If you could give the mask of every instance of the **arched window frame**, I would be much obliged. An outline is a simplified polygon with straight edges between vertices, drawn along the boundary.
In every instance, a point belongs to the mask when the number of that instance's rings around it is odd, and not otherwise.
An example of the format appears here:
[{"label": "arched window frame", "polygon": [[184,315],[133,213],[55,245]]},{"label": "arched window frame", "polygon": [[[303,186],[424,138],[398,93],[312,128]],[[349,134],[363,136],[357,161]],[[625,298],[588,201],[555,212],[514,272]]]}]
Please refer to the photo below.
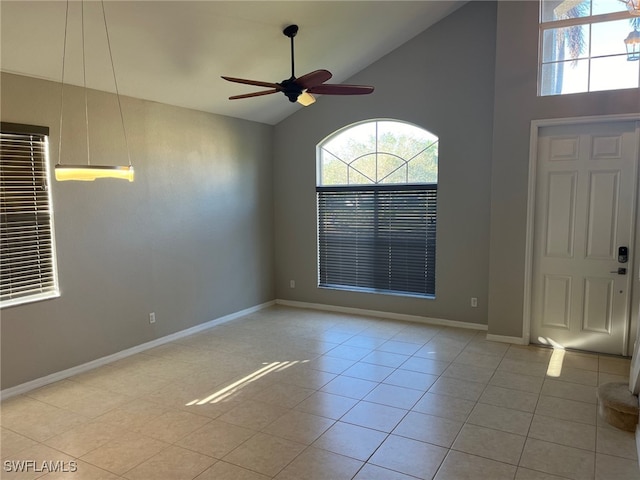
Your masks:
[{"label": "arched window frame", "polygon": [[[427,130],[407,122],[389,119],[374,119],[349,125],[331,134],[317,145],[318,263],[318,287],[326,288],[435,298],[435,257],[437,198],[437,158],[438,138]],[[398,152],[380,150],[379,127],[382,122],[386,128],[396,128],[396,132],[411,131],[422,134],[421,145],[403,156]],[[349,133],[374,125],[375,131],[374,150],[363,151],[360,145],[343,158],[328,150],[326,146],[339,137],[350,139]],[[430,148],[429,157],[421,159],[423,163],[435,156],[435,172],[416,174],[409,174],[409,164]],[[331,155],[337,158],[330,160],[344,163],[346,173],[331,180],[324,175],[325,155]],[[365,174],[353,165],[367,156],[375,158]],[[393,162],[378,169],[380,158],[397,160],[398,167],[394,171]],[[397,173],[404,168],[404,182]],[[356,172],[355,179],[349,174],[352,170]],[[403,138],[398,133],[394,140]]]},{"label": "arched window frame", "polygon": [[[438,137],[426,130],[416,125],[403,121],[391,119],[372,119],[348,125],[331,134],[319,143],[317,147],[317,186],[340,185],[392,184],[408,184],[437,183],[437,164],[434,177],[428,178],[410,174],[410,165],[417,162],[422,154],[435,150],[437,160],[438,142]],[[325,147],[337,138],[342,137],[351,131],[374,124],[376,141],[374,150],[362,153],[352,158],[342,158],[333,151],[329,150]],[[380,145],[378,141],[380,134],[379,124],[394,125],[399,131],[419,133],[426,137],[424,147],[417,150],[411,151],[409,155],[405,157],[397,152],[379,149]],[[375,157],[377,166],[379,156],[393,157],[403,163],[396,168],[381,174],[376,167],[376,179],[359,170],[354,164],[368,157]],[[323,166],[325,155],[345,164],[347,175],[347,182],[326,182],[323,178],[324,170]],[[350,173],[354,171],[360,173],[360,177],[367,178],[365,182],[351,181]],[[391,176],[402,171],[403,169],[405,173],[403,181],[394,181]]]}]

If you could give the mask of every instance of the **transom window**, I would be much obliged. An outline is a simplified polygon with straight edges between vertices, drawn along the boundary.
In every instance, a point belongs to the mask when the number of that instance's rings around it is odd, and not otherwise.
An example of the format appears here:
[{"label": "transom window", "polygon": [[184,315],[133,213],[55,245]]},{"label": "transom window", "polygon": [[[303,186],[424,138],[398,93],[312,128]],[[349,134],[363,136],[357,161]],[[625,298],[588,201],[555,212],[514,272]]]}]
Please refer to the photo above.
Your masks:
[{"label": "transom window", "polygon": [[438,137],[414,125],[394,120],[374,120],[352,125],[335,133],[318,145],[317,153],[318,257],[320,287],[433,297],[435,293],[435,266],[438,148]]},{"label": "transom window", "polygon": [[619,89],[638,88],[640,83],[640,17],[631,15],[627,9],[625,2],[618,0],[541,0],[540,16],[539,95],[543,96]]}]

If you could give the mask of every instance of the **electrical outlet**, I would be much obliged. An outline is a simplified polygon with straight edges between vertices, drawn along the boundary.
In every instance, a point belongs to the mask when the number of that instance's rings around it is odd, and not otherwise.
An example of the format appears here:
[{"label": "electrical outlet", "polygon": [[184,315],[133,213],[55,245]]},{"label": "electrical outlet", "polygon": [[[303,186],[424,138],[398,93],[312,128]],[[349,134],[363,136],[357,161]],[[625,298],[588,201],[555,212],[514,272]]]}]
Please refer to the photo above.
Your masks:
[{"label": "electrical outlet", "polygon": [[472,297],[471,300],[470,305],[471,303],[471,307],[475,307],[474,308],[478,306],[478,299],[476,297]]},{"label": "electrical outlet", "polygon": [[155,313],[156,312],[153,312],[149,313],[149,322],[150,324],[154,324],[156,322]]},{"label": "electrical outlet", "polygon": [[291,289],[295,288],[295,280],[290,280],[290,288],[293,288]]}]

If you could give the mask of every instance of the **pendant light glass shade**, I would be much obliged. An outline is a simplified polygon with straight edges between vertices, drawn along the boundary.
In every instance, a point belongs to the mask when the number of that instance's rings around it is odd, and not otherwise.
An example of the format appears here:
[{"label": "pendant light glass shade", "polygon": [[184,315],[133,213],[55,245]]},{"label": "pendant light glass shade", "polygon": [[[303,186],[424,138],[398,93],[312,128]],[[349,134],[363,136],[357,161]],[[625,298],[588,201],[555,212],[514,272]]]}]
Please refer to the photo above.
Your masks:
[{"label": "pendant light glass shade", "polygon": [[64,95],[64,82],[67,41],[67,33],[69,21],[69,0],[66,1],[66,8],[62,68],[60,112],[60,126],[58,152],[58,162],[55,167],[55,180],[60,181],[67,181],[71,180],[82,181],[93,181],[100,178],[111,178],[127,180],[130,182],[134,182],[134,170],[131,164],[129,149],[116,76],[113,61],[109,34],[104,7],[104,0],[100,1],[103,20],[116,95],[129,166],[91,165],[90,158],[89,133],[89,123],[87,97],[85,54],[85,41],[84,0],[81,1],[82,53],[82,64],[84,83],[84,108],[86,132],[87,164],[62,164],[62,138]]},{"label": "pendant light glass shade", "polygon": [[55,177],[57,181],[66,181],[70,180],[83,181],[93,181],[99,178],[112,178],[128,180],[130,182],[134,182],[134,170],[132,166],[105,166],[89,165],[57,164],[55,167]]}]

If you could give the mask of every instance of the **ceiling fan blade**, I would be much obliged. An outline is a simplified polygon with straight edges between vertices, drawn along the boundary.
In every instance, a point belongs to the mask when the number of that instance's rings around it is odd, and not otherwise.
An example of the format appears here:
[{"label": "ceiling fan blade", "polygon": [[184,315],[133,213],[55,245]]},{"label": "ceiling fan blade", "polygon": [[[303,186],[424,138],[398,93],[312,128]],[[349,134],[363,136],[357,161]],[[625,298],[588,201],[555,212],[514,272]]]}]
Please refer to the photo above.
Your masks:
[{"label": "ceiling fan blade", "polygon": [[316,102],[315,97],[307,92],[305,91],[298,96],[297,102],[306,107]]},{"label": "ceiling fan blade", "polygon": [[231,82],[250,85],[255,86],[259,86],[281,90],[280,85],[274,83],[251,80],[238,78],[225,76],[220,77]]},{"label": "ceiling fan blade", "polygon": [[267,90],[261,91],[245,94],[237,95],[229,97],[230,100],[248,98],[278,93],[280,91],[277,89],[270,89],[272,90]]},{"label": "ceiling fan blade", "polygon": [[314,94],[335,95],[360,95],[373,93],[374,89],[374,86],[338,84],[323,84],[307,89],[308,93]]},{"label": "ceiling fan blade", "polygon": [[324,70],[316,70],[300,77],[296,79],[296,83],[303,89],[308,89],[320,85],[329,80],[332,76],[331,72]]}]

